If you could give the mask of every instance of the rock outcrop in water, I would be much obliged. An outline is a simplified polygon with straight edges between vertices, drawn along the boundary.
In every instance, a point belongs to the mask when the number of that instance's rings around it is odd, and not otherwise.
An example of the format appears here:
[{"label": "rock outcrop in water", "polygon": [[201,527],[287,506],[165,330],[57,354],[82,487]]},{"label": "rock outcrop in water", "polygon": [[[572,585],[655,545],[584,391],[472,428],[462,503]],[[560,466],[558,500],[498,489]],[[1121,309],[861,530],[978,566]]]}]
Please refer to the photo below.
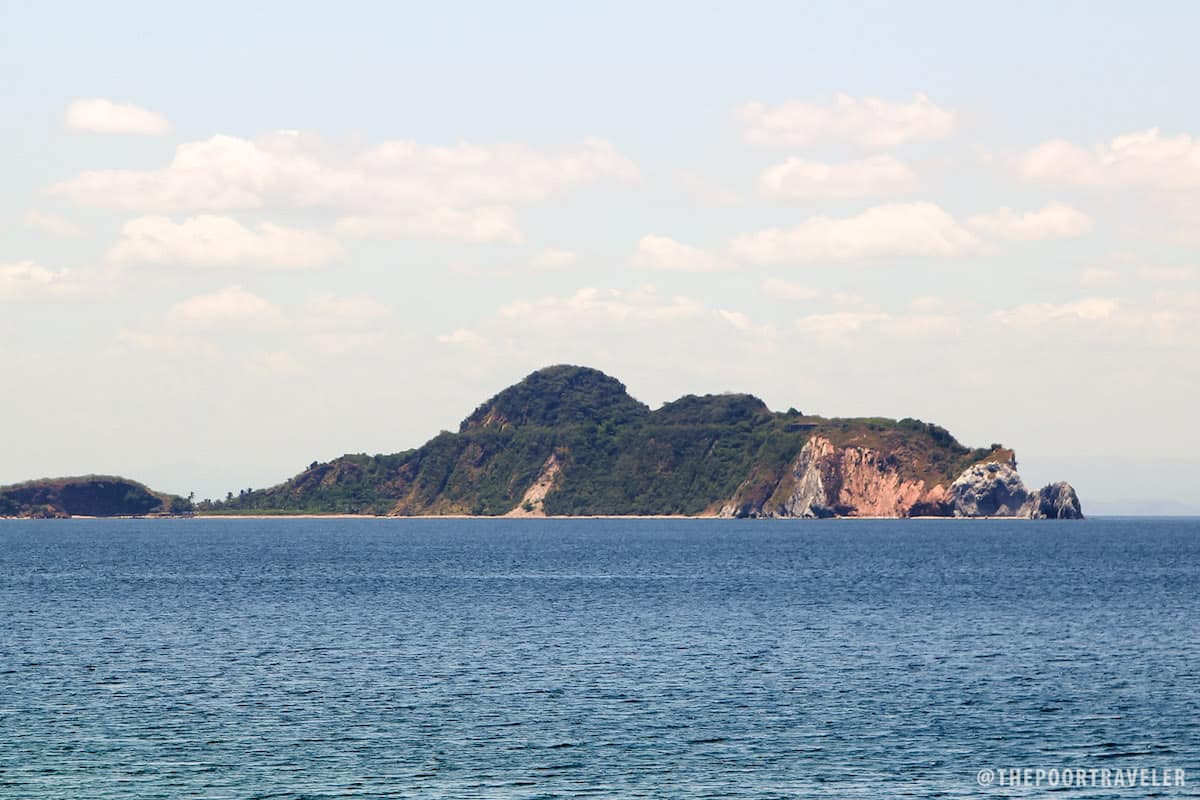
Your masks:
[{"label": "rock outcrop in water", "polygon": [[817,518],[825,517],[1008,516],[1067,518],[1079,515],[1078,498],[1066,483],[1029,494],[1017,476],[1013,452],[999,445],[973,449],[962,446],[943,428],[916,420],[824,418],[795,411],[774,413],[758,398],[743,394],[687,396],[652,410],[629,395],[622,383],[596,370],[568,365],[541,369],[482,404],[464,420],[457,433],[444,432],[417,449],[391,455],[352,455],[316,464],[280,485],[201,505],[201,510],[225,513],[284,512],[413,515],[667,515]]},{"label": "rock outcrop in water", "polygon": [[955,480],[950,489],[953,515],[963,517],[1020,517],[1038,519],[1079,519],[1083,517],[1078,497],[1073,487],[1064,482],[1051,484],[1038,491],[1029,493],[1012,463],[988,462],[974,465]]}]

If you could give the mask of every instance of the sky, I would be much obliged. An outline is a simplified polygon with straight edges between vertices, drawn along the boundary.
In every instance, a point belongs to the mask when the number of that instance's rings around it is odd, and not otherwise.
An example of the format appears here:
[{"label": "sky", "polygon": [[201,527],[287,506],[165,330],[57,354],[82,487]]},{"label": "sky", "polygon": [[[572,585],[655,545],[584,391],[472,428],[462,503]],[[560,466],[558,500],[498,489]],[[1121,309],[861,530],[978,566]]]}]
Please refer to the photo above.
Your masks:
[{"label": "sky", "polygon": [[1194,476],[1200,469],[1200,105],[1194,102],[1200,6],[1192,3],[366,3],[0,3],[0,175],[0,484],[44,476],[115,472],[172,492],[207,497],[280,483],[316,459],[405,450],[457,425],[478,403],[542,365],[573,362],[606,370],[652,407],[687,393],[753,392],[774,408],[835,416],[915,417],[942,425],[971,447],[1000,442],[1015,449],[1027,484],[1070,480],[1090,511],[1200,510]]}]

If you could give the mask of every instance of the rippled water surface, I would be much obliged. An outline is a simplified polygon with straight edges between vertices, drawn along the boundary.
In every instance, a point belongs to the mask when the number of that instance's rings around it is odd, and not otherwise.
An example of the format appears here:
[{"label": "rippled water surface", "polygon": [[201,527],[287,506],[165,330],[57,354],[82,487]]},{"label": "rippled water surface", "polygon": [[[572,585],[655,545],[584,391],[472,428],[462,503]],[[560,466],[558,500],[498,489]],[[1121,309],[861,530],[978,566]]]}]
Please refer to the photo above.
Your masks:
[{"label": "rippled water surface", "polygon": [[[1023,792],[976,784],[981,767],[1176,767],[1188,770],[1187,786],[1161,790],[1167,796],[1200,796],[1200,520],[1091,520],[1080,523],[905,521],[754,522],[750,521],[198,520],[0,521],[0,798],[547,798],[1002,797]],[[1064,797],[1148,796],[1155,790],[1071,790]]]}]

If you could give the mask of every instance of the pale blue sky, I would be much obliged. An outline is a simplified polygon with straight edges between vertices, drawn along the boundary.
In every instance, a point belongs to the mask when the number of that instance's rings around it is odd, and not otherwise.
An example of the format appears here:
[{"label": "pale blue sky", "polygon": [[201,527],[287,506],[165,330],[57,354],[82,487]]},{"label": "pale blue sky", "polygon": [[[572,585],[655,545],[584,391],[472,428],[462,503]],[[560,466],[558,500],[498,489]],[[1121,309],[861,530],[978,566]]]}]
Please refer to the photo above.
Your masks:
[{"label": "pale blue sky", "polygon": [[[1200,108],[1194,102],[1200,8],[1188,3],[623,4],[143,3],[0,3],[0,77],[8,120],[0,129],[0,370],[7,376],[0,414],[16,423],[0,456],[0,483],[54,473],[119,472],[170,490],[208,495],[281,481],[316,457],[405,449],[456,423],[486,396],[543,364],[566,360],[605,368],[651,405],[688,392],[751,390],[773,405],[832,415],[879,414],[936,420],[972,446],[1000,440],[1016,449],[1029,482],[1068,478],[1100,509],[1136,509],[1143,498],[1198,503],[1192,485],[1200,443],[1193,421],[1200,349]],[[888,113],[916,115],[906,134]],[[179,147],[192,168],[168,171]],[[74,105],[99,99],[138,109]]]}]

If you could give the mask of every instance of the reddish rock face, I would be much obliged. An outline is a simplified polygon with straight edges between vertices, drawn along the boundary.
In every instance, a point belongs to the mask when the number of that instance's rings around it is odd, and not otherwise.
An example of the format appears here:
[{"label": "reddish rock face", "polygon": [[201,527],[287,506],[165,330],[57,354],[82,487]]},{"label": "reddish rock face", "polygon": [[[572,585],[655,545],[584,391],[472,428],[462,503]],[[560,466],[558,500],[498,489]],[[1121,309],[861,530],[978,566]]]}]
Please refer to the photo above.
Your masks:
[{"label": "reddish rock face", "polygon": [[759,502],[746,502],[737,496],[720,510],[722,516],[816,518],[833,516],[872,517],[945,516],[954,515],[954,502],[949,487],[940,483],[931,485],[924,479],[905,475],[903,461],[882,454],[873,448],[861,446],[838,447],[822,436],[814,436],[805,445],[770,496]]}]

